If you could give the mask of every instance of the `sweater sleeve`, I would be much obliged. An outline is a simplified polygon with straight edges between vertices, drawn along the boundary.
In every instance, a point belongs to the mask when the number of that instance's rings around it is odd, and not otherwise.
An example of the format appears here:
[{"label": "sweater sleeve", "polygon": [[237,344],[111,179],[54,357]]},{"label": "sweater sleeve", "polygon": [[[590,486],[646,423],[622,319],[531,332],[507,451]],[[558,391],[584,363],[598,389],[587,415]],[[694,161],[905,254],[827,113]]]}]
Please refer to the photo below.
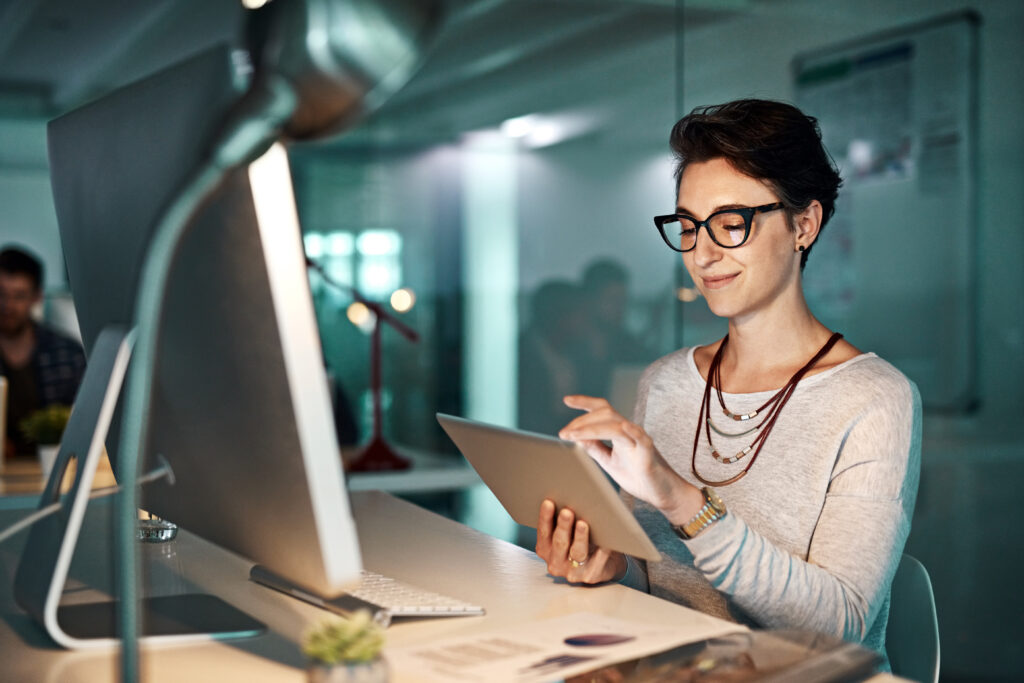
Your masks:
[{"label": "sweater sleeve", "polygon": [[778,548],[733,513],[687,543],[696,567],[718,591],[726,594],[763,627],[804,629],[831,634],[853,641],[863,641],[882,608],[909,531],[919,476],[921,412],[920,398],[913,384],[907,381],[884,402],[874,400],[850,428],[835,463],[824,503],[812,537],[806,561]]}]

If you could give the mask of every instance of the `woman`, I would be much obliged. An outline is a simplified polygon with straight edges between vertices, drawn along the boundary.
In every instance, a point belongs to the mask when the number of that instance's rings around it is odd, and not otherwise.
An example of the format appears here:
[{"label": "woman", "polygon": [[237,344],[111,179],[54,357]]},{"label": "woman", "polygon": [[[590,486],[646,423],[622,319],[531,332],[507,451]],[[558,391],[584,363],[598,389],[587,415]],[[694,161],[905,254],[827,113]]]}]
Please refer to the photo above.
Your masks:
[{"label": "woman", "polygon": [[589,544],[587,522],[547,501],[541,506],[537,548],[552,575],[587,584],[618,580],[714,615],[766,628],[798,628],[837,635],[883,652],[889,589],[907,536],[918,483],[920,451],[920,401],[913,383],[873,353],[864,353],[821,324],[809,310],[802,290],[801,269],[831,215],[841,181],[822,145],[816,121],[786,103],[744,100],[696,110],[675,124],[670,142],[677,159],[677,213],[654,219],[669,246],[682,253],[683,263],[714,314],[728,319],[728,336],[707,346],[682,349],[650,365],[641,381],[633,423],[616,413],[603,398],[566,396],[566,405],[584,411],[559,433],[562,438],[577,441],[620,485],[628,502],[665,560],[650,565]]}]

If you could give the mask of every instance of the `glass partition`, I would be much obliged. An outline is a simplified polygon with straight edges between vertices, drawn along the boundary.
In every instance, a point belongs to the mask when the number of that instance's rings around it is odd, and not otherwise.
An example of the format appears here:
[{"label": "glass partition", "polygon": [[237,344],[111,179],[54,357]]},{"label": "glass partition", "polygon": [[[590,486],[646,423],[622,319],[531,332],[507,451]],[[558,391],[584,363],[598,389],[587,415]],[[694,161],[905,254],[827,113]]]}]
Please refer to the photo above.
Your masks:
[{"label": "glass partition", "polygon": [[[392,310],[422,335],[415,345],[386,328],[383,334],[385,435],[401,447],[437,452],[453,451],[433,417],[437,410],[552,434],[572,416],[560,401],[567,392],[611,396],[629,413],[638,369],[674,346],[676,258],[662,248],[649,217],[674,202],[670,158],[664,141],[677,112],[676,8],[669,2],[536,2],[468,3],[455,8],[424,66],[408,86],[357,131],[331,144],[293,150],[293,163],[308,254],[346,284],[387,305],[396,289],[412,294],[404,311]],[[364,435],[369,428],[369,324],[352,320],[352,298],[313,279],[327,359]],[[369,236],[387,234],[388,253],[367,254],[359,245]]]}]

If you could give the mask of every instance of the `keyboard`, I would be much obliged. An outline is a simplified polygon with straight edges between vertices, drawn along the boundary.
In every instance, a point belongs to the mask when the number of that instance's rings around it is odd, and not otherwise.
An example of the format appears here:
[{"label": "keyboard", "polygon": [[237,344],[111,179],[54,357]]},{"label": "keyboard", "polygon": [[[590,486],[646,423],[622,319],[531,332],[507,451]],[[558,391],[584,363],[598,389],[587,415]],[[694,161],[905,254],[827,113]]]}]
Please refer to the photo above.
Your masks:
[{"label": "keyboard", "polygon": [[376,620],[386,627],[394,617],[447,617],[481,615],[485,613],[484,608],[453,597],[441,594],[402,582],[386,576],[363,570],[360,585],[349,592],[334,598],[323,598],[296,586],[287,580],[256,564],[250,571],[250,579],[256,582],[287,594],[342,616],[348,616],[361,609],[369,610]]}]

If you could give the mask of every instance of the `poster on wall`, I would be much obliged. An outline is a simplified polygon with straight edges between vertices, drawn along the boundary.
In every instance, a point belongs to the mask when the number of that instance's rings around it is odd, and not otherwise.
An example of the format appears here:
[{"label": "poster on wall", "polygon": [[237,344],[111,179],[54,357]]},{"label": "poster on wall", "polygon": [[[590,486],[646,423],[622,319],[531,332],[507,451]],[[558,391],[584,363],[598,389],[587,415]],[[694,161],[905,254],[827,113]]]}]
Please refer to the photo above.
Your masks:
[{"label": "poster on wall", "polygon": [[797,56],[793,63],[794,90],[797,106],[818,119],[824,140],[844,178],[835,215],[821,235],[803,277],[811,308],[826,325],[843,332],[859,348],[877,353],[904,371],[918,386],[925,406],[934,410],[963,411],[973,406],[976,394],[976,222],[975,187],[976,15],[965,12]]}]

